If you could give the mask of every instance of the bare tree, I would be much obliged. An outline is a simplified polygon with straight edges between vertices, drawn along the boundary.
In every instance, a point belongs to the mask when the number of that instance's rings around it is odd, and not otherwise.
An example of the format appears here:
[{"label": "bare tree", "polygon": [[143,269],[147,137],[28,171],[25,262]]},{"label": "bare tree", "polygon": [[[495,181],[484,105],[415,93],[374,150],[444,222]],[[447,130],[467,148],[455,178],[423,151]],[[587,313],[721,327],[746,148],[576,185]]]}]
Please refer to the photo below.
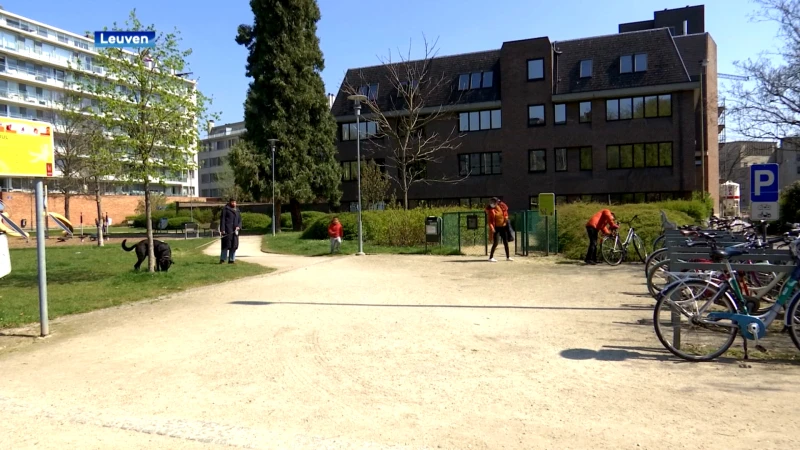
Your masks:
[{"label": "bare tree", "polygon": [[736,61],[735,63],[740,70],[754,82],[736,82],[731,89],[733,104],[730,110],[737,122],[736,131],[742,135],[754,139],[781,139],[787,137],[800,135],[800,77],[796,76],[800,68],[800,0],[755,0],[762,8],[753,16],[753,20],[774,22],[778,24],[778,37],[782,45],[777,45],[774,53],[761,53],[756,60]]},{"label": "bare tree", "polygon": [[[457,125],[448,128],[445,123],[458,117],[447,108],[458,101],[458,94],[454,87],[453,82],[436,64],[438,40],[430,43],[423,36],[424,54],[423,59],[411,60],[411,45],[405,57],[398,50],[398,61],[393,61],[391,55],[380,59],[383,69],[382,79],[367,79],[362,72],[356,79],[345,79],[344,91],[349,94],[367,95],[365,121],[359,132],[363,138],[368,138],[368,150],[386,154],[387,175],[398,187],[403,196],[403,207],[408,210],[408,192],[415,184],[448,183],[458,183],[465,178],[452,178],[445,176],[433,177],[428,174],[428,164],[440,163],[445,154],[458,148],[461,143]],[[382,95],[370,91],[370,85],[375,85],[384,90]]]},{"label": "bare tree", "polygon": [[[70,200],[73,193],[82,191],[84,183],[83,168],[87,156],[88,146],[92,144],[91,130],[93,121],[90,101],[77,92],[74,83],[68,80],[66,92],[57,94],[53,100],[55,108],[54,121],[54,130],[57,136],[54,151],[56,165],[62,174],[58,184],[58,189],[64,196],[65,217],[70,218]],[[69,72],[66,79],[73,80],[78,73]]]},{"label": "bare tree", "polygon": [[742,167],[741,167],[745,151],[740,145],[729,145],[723,145],[719,153],[719,171],[720,177],[727,181],[733,180],[734,176],[740,174]]}]

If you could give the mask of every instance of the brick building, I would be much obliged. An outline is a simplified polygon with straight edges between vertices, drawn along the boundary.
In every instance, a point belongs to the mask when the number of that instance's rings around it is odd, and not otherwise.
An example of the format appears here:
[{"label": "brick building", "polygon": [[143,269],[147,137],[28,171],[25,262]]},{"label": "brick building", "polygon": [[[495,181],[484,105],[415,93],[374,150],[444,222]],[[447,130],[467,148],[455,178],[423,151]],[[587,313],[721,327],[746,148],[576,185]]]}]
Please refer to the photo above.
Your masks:
[{"label": "brick building", "polygon": [[[703,187],[716,199],[719,195],[717,76],[716,44],[704,28],[704,6],[655,12],[655,20],[618,25],[620,33],[565,41],[551,41],[548,36],[503,43],[499,50],[438,57],[429,62],[430,77],[446,79],[448,86],[425,99],[427,106],[448,111],[447,117],[430,126],[432,132],[460,134],[458,148],[442,153],[440,160],[425,167],[429,179],[464,179],[457,183],[420,183],[409,190],[411,207],[420,202],[481,206],[489,196],[502,197],[514,210],[535,207],[538,193],[555,192],[558,202],[592,200],[612,203],[653,201],[689,196]],[[339,158],[344,167],[343,207],[358,198],[353,167],[356,159],[355,114],[345,88],[356,85],[386,114],[397,103],[398,89],[393,89],[385,66],[349,69],[331,110],[339,123]],[[385,162],[388,143],[374,124],[362,123],[363,156]],[[363,109],[363,121],[372,117]],[[425,80],[407,80],[424,84]]]}]

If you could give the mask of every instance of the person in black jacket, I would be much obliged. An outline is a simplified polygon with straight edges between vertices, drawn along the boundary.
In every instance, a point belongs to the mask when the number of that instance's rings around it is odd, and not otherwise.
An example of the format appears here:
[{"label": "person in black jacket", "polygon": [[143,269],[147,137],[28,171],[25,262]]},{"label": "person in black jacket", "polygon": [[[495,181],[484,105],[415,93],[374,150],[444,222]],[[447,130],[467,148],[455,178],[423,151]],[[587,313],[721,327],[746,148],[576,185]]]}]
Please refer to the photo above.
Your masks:
[{"label": "person in black jacket", "polygon": [[235,264],[235,253],[238,248],[239,242],[239,234],[242,224],[241,214],[236,207],[236,199],[230,198],[228,204],[223,207],[220,220],[221,248],[220,264],[223,264],[227,258],[229,264]]}]

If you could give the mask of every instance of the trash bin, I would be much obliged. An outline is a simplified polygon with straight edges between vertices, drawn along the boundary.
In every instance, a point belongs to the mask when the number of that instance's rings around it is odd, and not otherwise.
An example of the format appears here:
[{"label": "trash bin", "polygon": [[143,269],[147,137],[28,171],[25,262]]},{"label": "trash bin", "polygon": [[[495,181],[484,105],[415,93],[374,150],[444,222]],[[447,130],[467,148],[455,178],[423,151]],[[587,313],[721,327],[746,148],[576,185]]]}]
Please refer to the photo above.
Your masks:
[{"label": "trash bin", "polygon": [[434,216],[428,216],[425,220],[425,227],[426,243],[441,243],[441,218]]}]

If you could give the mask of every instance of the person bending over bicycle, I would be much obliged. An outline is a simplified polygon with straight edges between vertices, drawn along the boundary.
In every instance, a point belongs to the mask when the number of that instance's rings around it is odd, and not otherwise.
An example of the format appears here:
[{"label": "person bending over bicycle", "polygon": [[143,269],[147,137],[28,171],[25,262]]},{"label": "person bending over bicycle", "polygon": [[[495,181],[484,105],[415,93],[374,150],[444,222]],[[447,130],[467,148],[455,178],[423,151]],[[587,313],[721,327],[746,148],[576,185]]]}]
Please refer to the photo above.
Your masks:
[{"label": "person bending over bicycle", "polygon": [[616,222],[616,216],[608,209],[603,209],[591,217],[586,226],[587,232],[589,239],[589,245],[585,261],[586,264],[594,265],[598,263],[597,258],[597,246],[598,236],[601,232],[605,235],[611,234],[612,231],[620,227]]}]

